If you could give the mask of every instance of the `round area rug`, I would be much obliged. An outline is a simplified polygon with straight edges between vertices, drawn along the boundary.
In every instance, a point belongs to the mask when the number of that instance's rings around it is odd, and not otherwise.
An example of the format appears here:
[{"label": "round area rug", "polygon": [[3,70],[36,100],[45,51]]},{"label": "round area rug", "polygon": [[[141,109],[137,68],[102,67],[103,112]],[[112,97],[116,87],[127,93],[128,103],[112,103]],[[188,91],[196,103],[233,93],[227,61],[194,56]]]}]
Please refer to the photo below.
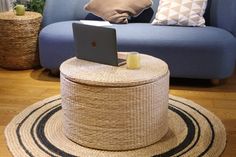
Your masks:
[{"label": "round area rug", "polygon": [[60,156],[73,157],[77,156],[84,157],[133,157],[148,157],[152,156],[156,157],[161,156],[161,157],[178,156],[189,156],[193,157],[198,156],[220,156],[224,149],[226,144],[226,134],[224,126],[218,118],[210,112],[193,102],[182,98],[170,95],[169,98],[169,109],[168,118],[169,131],[161,140],[154,144],[143,148],[126,151],[106,151],[93,149],[81,146],[71,141],[64,136],[63,132],[62,123],[61,100],[60,96],[55,96],[39,102],[27,108],[13,119],[8,125],[5,130],[5,134],[8,146],[13,155],[18,157],[29,156],[33,157]]}]

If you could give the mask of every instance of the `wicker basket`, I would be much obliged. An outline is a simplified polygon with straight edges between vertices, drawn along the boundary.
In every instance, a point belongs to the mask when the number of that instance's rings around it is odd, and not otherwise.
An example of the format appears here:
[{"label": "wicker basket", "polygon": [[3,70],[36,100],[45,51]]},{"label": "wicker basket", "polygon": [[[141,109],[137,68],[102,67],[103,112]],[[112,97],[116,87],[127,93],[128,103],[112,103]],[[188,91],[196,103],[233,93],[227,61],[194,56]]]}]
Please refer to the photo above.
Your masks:
[{"label": "wicker basket", "polygon": [[40,27],[42,17],[41,14],[33,12],[26,12],[24,16],[16,16],[13,11],[9,12],[6,12],[0,13],[0,66],[5,68],[14,69],[28,69],[33,67],[39,64],[39,59],[38,55],[37,46],[38,35]]},{"label": "wicker basket", "polygon": [[168,130],[167,120],[168,104],[169,78],[168,66],[162,61],[153,57],[145,55],[141,55],[141,64],[142,68],[138,70],[129,70],[124,66],[116,67],[85,61],[74,58],[68,60],[62,64],[60,68],[61,72],[61,89],[62,99],[64,134],[73,141],[87,147],[105,150],[128,150],[147,146],[156,142],[164,136]]}]

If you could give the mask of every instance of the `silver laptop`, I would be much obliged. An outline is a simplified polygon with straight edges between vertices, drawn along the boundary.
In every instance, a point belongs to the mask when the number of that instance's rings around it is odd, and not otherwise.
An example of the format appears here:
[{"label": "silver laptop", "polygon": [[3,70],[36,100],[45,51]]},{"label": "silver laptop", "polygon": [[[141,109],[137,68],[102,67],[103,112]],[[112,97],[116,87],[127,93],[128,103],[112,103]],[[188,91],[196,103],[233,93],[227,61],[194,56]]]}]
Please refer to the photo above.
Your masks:
[{"label": "silver laptop", "polygon": [[95,62],[105,64],[116,66],[119,66],[125,64],[125,60],[123,59],[119,59],[118,56],[117,51],[116,30],[112,28],[102,27],[87,25],[79,23],[72,23],[75,46],[75,54],[77,58]]}]

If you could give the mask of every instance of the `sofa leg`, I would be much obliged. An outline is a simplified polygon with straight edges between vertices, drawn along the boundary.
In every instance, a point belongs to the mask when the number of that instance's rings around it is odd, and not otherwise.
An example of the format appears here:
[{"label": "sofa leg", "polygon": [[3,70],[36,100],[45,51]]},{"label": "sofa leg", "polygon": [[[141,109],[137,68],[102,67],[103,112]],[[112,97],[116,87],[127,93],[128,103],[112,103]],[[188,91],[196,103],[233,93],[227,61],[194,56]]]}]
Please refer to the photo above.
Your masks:
[{"label": "sofa leg", "polygon": [[60,73],[59,69],[50,69],[50,74],[54,76],[58,76],[57,77],[61,74]]},{"label": "sofa leg", "polygon": [[211,79],[211,84],[215,86],[220,85],[221,81],[220,79]]}]

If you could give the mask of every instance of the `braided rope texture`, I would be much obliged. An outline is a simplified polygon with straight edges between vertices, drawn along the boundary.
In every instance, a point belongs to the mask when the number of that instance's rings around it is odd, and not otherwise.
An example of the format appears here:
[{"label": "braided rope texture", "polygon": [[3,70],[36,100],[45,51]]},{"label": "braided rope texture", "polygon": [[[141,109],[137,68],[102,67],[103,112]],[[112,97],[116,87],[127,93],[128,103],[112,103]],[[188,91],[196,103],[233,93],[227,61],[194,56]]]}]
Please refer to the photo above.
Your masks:
[{"label": "braided rope texture", "polygon": [[42,18],[41,14],[33,12],[26,12],[24,16],[16,16],[13,11],[9,11],[11,12],[6,12],[0,13],[0,66],[5,68],[12,69],[28,69],[37,66],[39,63],[38,50],[37,43],[38,39],[38,35]]},{"label": "braided rope texture", "polygon": [[[103,81],[103,85],[101,85],[101,81],[96,77],[96,81],[92,81],[90,75],[86,74],[90,80],[90,84],[81,83],[80,80],[71,79],[67,76],[67,72],[65,68],[61,74],[61,92],[62,98],[63,120],[64,132],[67,137],[73,141],[87,147],[105,150],[129,150],[144,147],[153,144],[162,138],[168,132],[168,120],[167,115],[168,109],[169,75],[168,68],[164,63],[165,70],[160,71],[152,71],[153,74],[149,74],[151,81],[144,77],[147,83],[142,84],[142,77],[139,76],[145,76],[145,70],[140,70],[140,73],[137,73],[140,82],[136,82],[133,85],[131,78],[127,78],[131,83],[130,87],[126,82],[124,87],[118,77],[115,79],[119,82],[114,81],[115,75],[120,76],[119,73],[124,73],[124,68],[117,67],[118,74],[111,73],[112,82],[108,82],[108,87]],[[102,73],[109,78],[110,69]],[[93,69],[97,70],[95,63],[90,63],[93,65]],[[153,56],[149,62],[156,62]],[[85,64],[84,67],[79,67],[85,69],[90,64]],[[150,56],[144,55],[143,58],[147,57],[149,60]],[[156,74],[159,77],[152,77]],[[71,60],[74,65],[75,60]],[[158,64],[163,63],[158,60]],[[74,69],[72,68],[67,70],[70,71]],[[67,62],[66,64],[70,64],[72,62]],[[77,75],[81,74],[79,70]],[[95,84],[98,79],[98,85]],[[157,67],[164,67],[161,65]],[[112,85],[113,82],[116,85]]]},{"label": "braided rope texture", "polygon": [[107,151],[87,148],[76,143],[67,138],[63,132],[62,116],[63,112],[61,108],[61,96],[57,95],[40,101],[28,107],[13,118],[11,122],[5,127],[5,136],[8,147],[14,157],[34,156],[38,157],[56,156],[69,157],[149,157],[165,156],[172,157],[176,156],[187,157],[195,157],[199,156],[216,157],[221,155],[226,145],[226,133],[225,128],[220,119],[200,105],[189,100],[171,95],[169,97],[168,124],[168,132],[162,139],[152,145],[138,149],[136,149],[125,151]]}]

